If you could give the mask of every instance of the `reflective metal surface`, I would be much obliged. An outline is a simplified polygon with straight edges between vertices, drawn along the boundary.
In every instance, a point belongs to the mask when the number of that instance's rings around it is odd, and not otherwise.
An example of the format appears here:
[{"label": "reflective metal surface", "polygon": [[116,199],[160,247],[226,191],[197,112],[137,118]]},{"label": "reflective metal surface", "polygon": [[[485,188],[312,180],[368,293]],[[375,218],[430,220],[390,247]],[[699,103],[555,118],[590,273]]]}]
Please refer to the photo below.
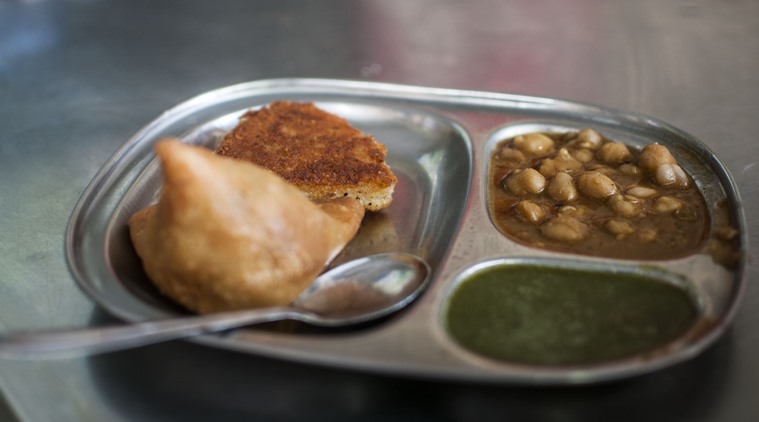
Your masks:
[{"label": "reflective metal surface", "polygon": [[[686,130],[715,151],[733,176],[745,208],[750,246],[758,242],[757,180],[759,85],[759,3],[752,1],[566,1],[340,1],[336,2],[244,1],[59,1],[0,2],[0,219],[0,330],[114,323],[75,286],[66,266],[63,250],[65,225],[87,183],[127,138],[162,111],[201,92],[244,81],[288,77],[330,77],[492,91],[570,99],[654,116]],[[284,362],[180,342],[94,358],[55,362],[0,361],[0,388],[12,412],[23,421],[99,420],[421,420],[487,420],[505,417],[533,420],[678,420],[697,421],[754,420],[758,418],[759,355],[759,291],[752,285],[758,274],[756,250],[750,247],[746,296],[732,326],[717,343],[691,361],[633,380],[586,388],[518,388],[395,378]],[[484,118],[474,130],[488,131],[496,122]]]}]

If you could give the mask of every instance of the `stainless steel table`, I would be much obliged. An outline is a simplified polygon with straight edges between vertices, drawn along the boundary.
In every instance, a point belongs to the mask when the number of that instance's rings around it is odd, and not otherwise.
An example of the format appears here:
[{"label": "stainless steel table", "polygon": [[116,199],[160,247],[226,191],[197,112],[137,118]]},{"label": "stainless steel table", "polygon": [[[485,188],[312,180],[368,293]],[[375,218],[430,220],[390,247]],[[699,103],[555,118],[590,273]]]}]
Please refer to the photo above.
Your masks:
[{"label": "stainless steel table", "polygon": [[[309,1],[6,1],[0,4],[0,332],[47,327],[98,325],[118,322],[101,312],[77,287],[66,269],[62,242],[67,219],[85,186],[107,159],[136,130],[174,104],[209,89],[250,80],[287,77],[315,77],[381,81],[537,95],[593,103],[655,116],[686,130],[708,144],[727,165],[739,188],[748,217],[750,244],[756,245],[759,228],[757,184],[759,149],[759,1],[624,1]],[[480,420],[499,419],[565,421],[616,420],[759,421],[759,290],[751,286],[730,332],[696,359],[659,372],[623,381],[577,388],[526,388],[402,378],[329,369],[213,349],[182,341],[94,357],[56,361],[0,361],[0,418],[28,421],[195,420]],[[753,247],[746,279],[752,284],[758,273],[757,252]]]}]

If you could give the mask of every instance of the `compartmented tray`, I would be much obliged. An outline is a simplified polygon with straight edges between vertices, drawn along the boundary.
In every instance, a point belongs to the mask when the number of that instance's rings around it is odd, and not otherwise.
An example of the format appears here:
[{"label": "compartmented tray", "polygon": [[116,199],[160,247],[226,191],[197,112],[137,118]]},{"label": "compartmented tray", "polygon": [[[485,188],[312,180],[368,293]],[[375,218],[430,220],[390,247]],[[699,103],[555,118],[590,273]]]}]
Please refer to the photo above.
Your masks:
[{"label": "compartmented tray", "polygon": [[[278,100],[307,101],[342,117],[388,146],[388,162],[399,179],[392,206],[381,212],[368,214],[358,234],[335,263],[378,252],[403,251],[423,256],[434,270],[429,288],[408,309],[379,322],[349,329],[319,330],[287,322],[199,337],[193,340],[212,346],[318,364],[401,375],[522,384],[572,384],[596,382],[649,372],[693,357],[714,342],[731,322],[745,290],[744,270],[747,236],[739,195],[728,172],[709,148],[686,132],[649,117],[559,100],[505,94],[349,81],[305,79],[282,79],[251,82],[207,92],[170,109],[133,136],[101,169],[76,206],[67,231],[66,248],[69,266],[80,287],[108,312],[127,321],[142,321],[175,316],[186,312],[160,295],[144,274],[129,239],[126,221],[131,214],[155,200],[161,184],[160,170],[152,149],[154,142],[166,136],[180,137],[184,142],[214,147],[244,111]],[[494,146],[507,137],[535,131],[553,132],[594,128],[609,138],[635,147],[655,142],[668,146],[703,194],[710,216],[710,231],[702,249],[682,258],[666,260],[633,260],[605,258],[550,251],[517,243],[502,234],[493,224],[488,207],[488,161]],[[611,274],[662,271],[685,279],[697,300],[700,314],[693,328],[661,349],[627,358],[582,365],[531,365],[486,358],[461,347],[446,330],[445,310],[452,291],[474,269],[495,263],[522,263],[590,269]],[[728,266],[716,259],[710,244],[717,228],[727,224],[739,232],[733,246],[739,258]]]}]

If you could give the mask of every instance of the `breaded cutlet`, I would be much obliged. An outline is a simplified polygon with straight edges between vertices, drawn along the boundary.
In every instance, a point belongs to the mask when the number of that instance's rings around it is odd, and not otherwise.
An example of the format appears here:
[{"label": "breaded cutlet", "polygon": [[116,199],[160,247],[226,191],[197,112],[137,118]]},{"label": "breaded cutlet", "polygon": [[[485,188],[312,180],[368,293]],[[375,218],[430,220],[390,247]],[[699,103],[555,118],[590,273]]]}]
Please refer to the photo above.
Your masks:
[{"label": "breaded cutlet", "polygon": [[358,199],[367,210],[375,211],[387,207],[392,200],[392,195],[397,179],[386,162],[386,148],[373,137],[353,127],[344,119],[320,109],[313,104],[278,101],[260,109],[248,111],[240,118],[240,122],[222,141],[216,152],[220,155],[250,162],[272,171],[300,189],[313,201],[322,201],[342,197],[352,197]]}]

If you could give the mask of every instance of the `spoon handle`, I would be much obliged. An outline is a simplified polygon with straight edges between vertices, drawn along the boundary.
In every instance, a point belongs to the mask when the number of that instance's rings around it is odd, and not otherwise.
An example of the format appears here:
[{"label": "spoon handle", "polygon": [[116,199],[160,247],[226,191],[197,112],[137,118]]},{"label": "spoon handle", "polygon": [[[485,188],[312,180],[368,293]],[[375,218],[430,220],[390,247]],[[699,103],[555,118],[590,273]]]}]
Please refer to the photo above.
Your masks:
[{"label": "spoon handle", "polygon": [[76,357],[126,349],[205,333],[218,332],[251,324],[288,319],[308,319],[308,315],[302,313],[292,308],[283,307],[275,308],[258,309],[167,319],[110,327],[22,333],[0,336],[0,357],[22,359],[48,359]]}]

